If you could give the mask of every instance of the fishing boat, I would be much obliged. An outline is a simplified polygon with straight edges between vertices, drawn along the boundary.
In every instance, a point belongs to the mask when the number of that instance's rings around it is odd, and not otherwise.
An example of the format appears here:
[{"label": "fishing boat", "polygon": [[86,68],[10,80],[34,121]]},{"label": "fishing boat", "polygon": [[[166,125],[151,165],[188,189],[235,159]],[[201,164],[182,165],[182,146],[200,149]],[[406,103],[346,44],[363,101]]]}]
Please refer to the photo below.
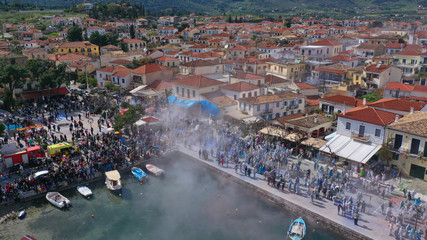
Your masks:
[{"label": "fishing boat", "polygon": [[91,197],[93,193],[92,193],[91,189],[86,186],[82,185],[78,185],[80,186],[77,186],[77,191],[83,196],[87,198],[90,198]]},{"label": "fishing boat", "polygon": [[20,239],[23,240],[37,240],[37,239],[29,235],[25,235]]},{"label": "fishing boat", "polygon": [[17,215],[19,219],[21,219],[25,218],[26,214],[26,210],[24,209],[19,209],[18,211],[18,215]]},{"label": "fishing boat", "polygon": [[59,208],[63,208],[66,207],[71,206],[71,201],[59,193],[57,192],[49,192],[46,194],[46,198],[50,203]]},{"label": "fishing boat", "polygon": [[122,189],[121,181],[119,172],[116,170],[112,170],[114,171],[109,171],[105,173],[106,177],[106,179],[105,183],[108,189],[114,192],[120,193]]},{"label": "fishing boat", "polygon": [[132,174],[140,181],[144,181],[147,180],[148,176],[142,169],[136,167],[132,167],[131,170]]},{"label": "fishing boat", "polygon": [[162,176],[164,174],[164,170],[157,167],[151,164],[147,164],[146,167],[149,172],[156,176]]},{"label": "fishing boat", "polygon": [[293,240],[300,240],[304,238],[306,231],[306,225],[302,218],[299,218],[292,222],[292,223],[290,226],[288,233],[289,238]]}]

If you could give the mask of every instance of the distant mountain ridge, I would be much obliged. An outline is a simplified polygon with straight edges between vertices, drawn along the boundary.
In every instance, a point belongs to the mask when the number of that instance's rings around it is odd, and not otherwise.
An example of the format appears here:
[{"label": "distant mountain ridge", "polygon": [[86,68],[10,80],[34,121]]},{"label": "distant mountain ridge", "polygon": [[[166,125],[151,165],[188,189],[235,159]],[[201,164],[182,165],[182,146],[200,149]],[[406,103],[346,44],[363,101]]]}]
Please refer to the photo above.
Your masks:
[{"label": "distant mountain ridge", "polygon": [[[330,12],[331,10],[340,11],[351,11],[363,15],[364,8],[368,7],[375,9],[389,11],[415,11],[420,3],[422,5],[427,4],[427,0],[337,0],[333,1],[329,0],[130,0],[130,2],[137,4],[142,4],[147,10],[154,11],[159,11],[167,9],[173,9],[184,12],[193,12],[213,14],[228,13],[268,14],[274,11],[281,12],[298,11],[298,9],[307,9]],[[29,3],[37,6],[50,7],[69,7],[84,2],[76,0],[21,0],[22,3]],[[86,0],[86,2],[95,3],[119,2],[120,1],[98,0]]]}]

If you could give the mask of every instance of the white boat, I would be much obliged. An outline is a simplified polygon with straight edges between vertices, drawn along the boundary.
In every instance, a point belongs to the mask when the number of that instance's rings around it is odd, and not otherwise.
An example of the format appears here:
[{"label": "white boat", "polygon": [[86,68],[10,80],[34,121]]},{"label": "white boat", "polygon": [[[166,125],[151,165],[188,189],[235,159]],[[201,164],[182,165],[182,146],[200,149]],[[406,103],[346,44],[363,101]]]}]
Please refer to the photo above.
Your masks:
[{"label": "white boat", "polygon": [[131,170],[132,174],[140,181],[146,181],[148,177],[148,175],[141,169],[136,167],[132,167]]},{"label": "white boat", "polygon": [[157,167],[151,164],[147,164],[146,167],[149,172],[156,176],[162,176],[164,174],[164,170]]},{"label": "white boat", "polygon": [[85,197],[90,198],[92,195],[93,194],[90,188],[86,187],[88,186],[79,185],[78,187],[77,185],[77,189],[80,194]]},{"label": "white boat", "polygon": [[48,192],[46,195],[46,199],[55,206],[59,208],[62,208],[66,207],[71,206],[71,201],[59,193],[57,192]]},{"label": "white boat", "polygon": [[19,219],[23,219],[26,215],[26,210],[24,209],[20,209],[18,213],[18,217]]},{"label": "white boat", "polygon": [[118,173],[117,169],[112,171],[109,171],[105,173],[106,177],[106,181],[105,183],[108,189],[115,192],[119,192],[123,189],[122,188],[119,171]]}]

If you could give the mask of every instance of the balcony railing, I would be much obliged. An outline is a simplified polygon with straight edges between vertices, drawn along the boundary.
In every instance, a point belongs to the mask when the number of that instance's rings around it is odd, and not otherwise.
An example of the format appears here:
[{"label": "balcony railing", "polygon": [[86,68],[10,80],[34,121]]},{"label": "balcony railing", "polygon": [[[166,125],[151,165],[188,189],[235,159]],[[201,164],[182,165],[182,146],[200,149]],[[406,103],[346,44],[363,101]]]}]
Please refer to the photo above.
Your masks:
[{"label": "balcony railing", "polygon": [[351,132],[351,137],[355,140],[365,142],[370,142],[370,136],[365,134],[361,134],[357,132],[353,132],[355,131]]}]

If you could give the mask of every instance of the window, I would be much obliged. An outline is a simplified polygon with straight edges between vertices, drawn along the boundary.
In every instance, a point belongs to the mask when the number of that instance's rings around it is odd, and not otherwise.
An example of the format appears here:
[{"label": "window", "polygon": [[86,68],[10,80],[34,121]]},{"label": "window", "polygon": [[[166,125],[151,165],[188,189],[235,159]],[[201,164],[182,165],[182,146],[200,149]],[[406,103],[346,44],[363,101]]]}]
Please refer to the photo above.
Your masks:
[{"label": "window", "polygon": [[176,87],[176,92],[178,95],[179,91],[179,87]]},{"label": "window", "polygon": [[276,104],[277,109],[279,107],[280,103],[278,101]]},{"label": "window", "polygon": [[260,105],[257,105],[257,111],[260,111]]},{"label": "window", "polygon": [[425,157],[427,157],[427,141],[426,141],[424,146],[423,155]]},{"label": "window", "polygon": [[287,106],[287,101],[284,101],[283,104],[283,106]]},{"label": "window", "polygon": [[125,83],[125,79],[123,77],[122,82],[123,83]]},{"label": "window", "polygon": [[346,122],[346,127],[345,128],[346,130],[350,130],[351,126],[351,123],[350,122]]},{"label": "window", "polygon": [[294,111],[291,111],[291,115],[295,114],[294,113]]},{"label": "window", "polygon": [[376,137],[380,137],[381,133],[381,129],[375,129],[375,135]]},{"label": "window", "polygon": [[193,95],[193,99],[196,95],[195,92],[195,90],[192,91]]},{"label": "window", "polygon": [[279,118],[280,117],[280,113],[276,113],[276,118]]},{"label": "window", "polygon": [[301,113],[301,110],[298,110],[298,113]]},{"label": "window", "polygon": [[283,112],[283,116],[286,116],[287,114],[287,112]]},{"label": "window", "polygon": [[415,139],[413,138],[411,142],[410,153],[411,154],[418,154],[419,152],[420,141],[419,139]]},{"label": "window", "polygon": [[234,100],[238,99],[237,98],[235,94],[234,96]]},{"label": "window", "polygon": [[242,97],[245,98],[246,96],[246,94],[243,94]]},{"label": "window", "polygon": [[302,99],[299,99],[298,102],[300,105],[302,103]]}]

